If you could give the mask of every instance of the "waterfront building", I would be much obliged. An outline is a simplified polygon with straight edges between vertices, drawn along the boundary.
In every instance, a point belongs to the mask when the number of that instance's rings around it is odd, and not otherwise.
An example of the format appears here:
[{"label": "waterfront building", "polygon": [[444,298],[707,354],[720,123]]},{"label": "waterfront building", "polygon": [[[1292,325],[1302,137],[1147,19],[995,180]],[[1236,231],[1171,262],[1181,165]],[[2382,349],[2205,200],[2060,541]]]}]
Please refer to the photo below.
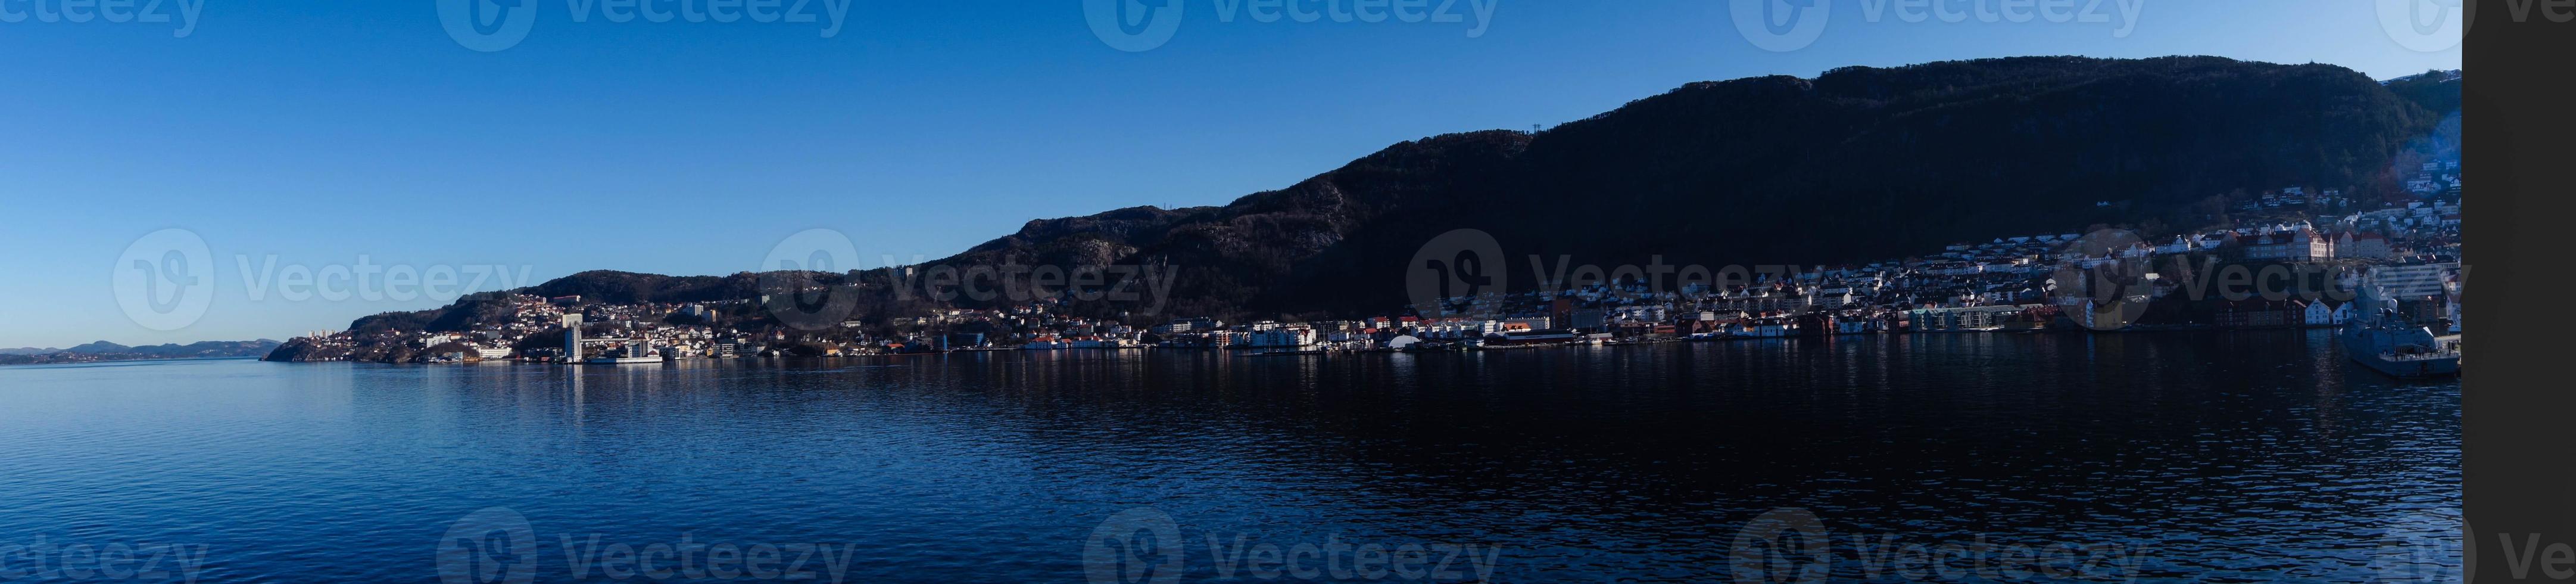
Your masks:
[{"label": "waterfront building", "polygon": [[1916,332],[1946,332],[1992,330],[1999,330],[2013,317],[2039,305],[2022,306],[2005,305],[1997,306],[1953,307],[1916,309],[1909,312],[1909,318]]}]

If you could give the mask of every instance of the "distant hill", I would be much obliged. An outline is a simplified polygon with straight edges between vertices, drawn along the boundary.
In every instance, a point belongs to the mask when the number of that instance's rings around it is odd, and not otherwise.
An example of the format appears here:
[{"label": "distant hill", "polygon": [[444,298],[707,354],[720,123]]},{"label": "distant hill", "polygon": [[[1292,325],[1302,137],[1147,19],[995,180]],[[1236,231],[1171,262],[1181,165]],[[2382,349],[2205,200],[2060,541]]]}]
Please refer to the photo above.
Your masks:
[{"label": "distant hill", "polygon": [[249,341],[206,341],[187,344],[169,344],[131,347],[102,340],[65,349],[31,349],[27,352],[0,351],[0,364],[62,363],[170,359],[259,357],[267,355],[281,345],[280,341],[265,339]]},{"label": "distant hill", "polygon": [[93,354],[116,353],[128,352],[133,348],[102,340],[76,346],[62,351],[67,352]]},{"label": "distant hill", "polygon": [[[2457,74],[2441,72],[2383,82],[2334,65],[2279,65],[2200,56],[2130,60],[2036,57],[1836,69],[1812,79],[1781,76],[1694,83],[1543,132],[1481,131],[1405,141],[1285,188],[1247,195],[1225,206],[1172,209],[1133,207],[1086,216],[1030,221],[1018,231],[926,265],[1145,265],[1177,268],[1176,289],[1162,315],[1252,316],[1385,314],[1404,305],[1403,264],[1433,235],[1469,226],[1493,233],[1511,257],[1568,255],[1585,263],[1641,263],[1658,254],[1671,264],[1828,264],[1902,257],[1960,241],[2120,225],[2152,233],[2230,223],[2230,199],[2287,185],[2339,189],[2365,197],[2396,193],[2391,160],[2459,108]],[[578,273],[524,291],[618,302],[751,298],[760,288],[755,274],[680,277],[602,271]],[[380,326],[455,330],[498,309],[487,300],[468,299],[449,309],[361,318],[351,330]],[[862,317],[918,314],[922,302],[895,298],[893,271],[819,275],[823,283],[855,282],[863,292]],[[1515,284],[1528,282],[1526,262],[1515,262]],[[1106,316],[1130,306],[1084,307]]]}]

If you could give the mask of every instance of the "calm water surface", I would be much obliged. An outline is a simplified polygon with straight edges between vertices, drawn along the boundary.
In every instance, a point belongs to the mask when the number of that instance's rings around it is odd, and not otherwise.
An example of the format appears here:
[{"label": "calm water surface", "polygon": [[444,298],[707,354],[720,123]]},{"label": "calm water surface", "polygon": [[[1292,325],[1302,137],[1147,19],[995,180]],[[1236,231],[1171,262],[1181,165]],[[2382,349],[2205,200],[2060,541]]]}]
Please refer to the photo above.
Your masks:
[{"label": "calm water surface", "polygon": [[[0,578],[30,564],[8,544],[202,548],[201,581],[436,581],[449,528],[480,509],[503,508],[524,518],[538,545],[507,550],[547,581],[612,576],[573,567],[580,550],[687,543],[847,548],[846,581],[1084,581],[1086,543],[1113,514],[1144,507],[1172,518],[1183,537],[1123,548],[1150,560],[1177,545],[1191,581],[1226,575],[1228,552],[1337,543],[1473,550],[1497,581],[1723,581],[1740,528],[1774,508],[1803,508],[1826,531],[1837,579],[1897,578],[1891,558],[1987,545],[1994,565],[2042,565],[2006,553],[2047,549],[2090,564],[2067,574],[2193,580],[2372,580],[2398,569],[2457,567],[2460,520],[2460,393],[2456,382],[2399,382],[2341,362],[2322,333],[2086,336],[1932,335],[1453,354],[1254,358],[1202,352],[1067,352],[572,369],[537,365],[400,366],[216,361],[0,368]],[[1466,556],[1429,550],[1428,562],[1456,555],[1439,581],[1477,578]],[[1975,571],[1917,569],[1915,576],[1981,578]],[[1339,580],[1321,558],[1303,575]],[[821,559],[804,568],[829,581]]]}]

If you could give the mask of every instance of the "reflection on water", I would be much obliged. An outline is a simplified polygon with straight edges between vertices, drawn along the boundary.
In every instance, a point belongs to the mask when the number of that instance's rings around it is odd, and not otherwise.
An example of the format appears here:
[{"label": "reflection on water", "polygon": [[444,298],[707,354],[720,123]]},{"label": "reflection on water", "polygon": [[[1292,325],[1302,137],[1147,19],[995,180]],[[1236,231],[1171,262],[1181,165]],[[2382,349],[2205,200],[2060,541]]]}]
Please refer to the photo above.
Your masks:
[{"label": "reflection on water", "polygon": [[1907,546],[2089,550],[2121,574],[2152,578],[2367,580],[2398,569],[2457,567],[2460,514],[2458,384],[2397,382],[2341,362],[2319,332],[2222,335],[1922,335],[1454,354],[1247,358],[1215,352],[999,353],[803,362],[737,361],[613,368],[496,364],[421,367],[233,361],[0,368],[0,542],[200,542],[208,547],[204,579],[434,581],[440,533],[474,510],[504,506],[528,518],[546,580],[571,576],[563,542],[716,542],[850,545],[850,581],[1081,581],[1087,537],[1115,512],[1150,506],[1177,522],[1192,579],[1224,575],[1226,554],[1244,544],[1409,543],[1493,546],[1495,581],[1722,580],[1740,526],[1773,508],[1800,507],[1820,519],[1838,578],[1873,577]]}]

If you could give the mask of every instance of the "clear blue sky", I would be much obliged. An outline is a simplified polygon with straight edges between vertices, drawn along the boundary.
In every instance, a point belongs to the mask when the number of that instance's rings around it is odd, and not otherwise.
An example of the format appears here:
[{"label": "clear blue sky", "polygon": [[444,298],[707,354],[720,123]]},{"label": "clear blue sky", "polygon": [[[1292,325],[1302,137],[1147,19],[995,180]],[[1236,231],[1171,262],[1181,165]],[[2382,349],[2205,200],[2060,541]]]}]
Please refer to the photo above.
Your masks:
[{"label": "clear blue sky", "polygon": [[[525,40],[493,53],[468,49],[446,32],[434,1],[210,3],[185,32],[184,0],[159,3],[172,22],[70,22],[51,16],[58,0],[0,0],[0,54],[9,55],[11,81],[0,86],[0,204],[0,346],[64,346],[100,339],[130,344],[289,336],[383,310],[430,308],[436,301],[252,300],[235,258],[314,266],[348,263],[527,266],[538,281],[591,268],[714,275],[753,269],[780,239],[817,226],[847,232],[871,264],[881,254],[943,256],[1015,229],[1025,221],[1137,205],[1210,205],[1296,181],[1398,141],[1449,132],[1563,123],[1698,80],[1979,57],[2066,54],[2117,57],[2205,54],[2252,60],[2338,63],[2383,78],[2459,65],[2458,48],[2419,53],[2385,33],[2373,2],[2145,2],[2125,38],[2116,0],[2102,2],[2111,22],[1906,22],[1891,13],[1871,23],[1868,1],[1834,0],[1828,26],[1812,44],[1789,53],[1758,49],[1737,31],[1726,2],[1458,0],[1462,23],[1256,22],[1247,8],[1223,22],[1224,0],[1181,0],[1186,15],[1169,42],[1146,52],[1119,51],[1092,32],[1081,0],[850,2],[843,29],[826,39],[828,0],[805,6],[818,23],[609,22],[592,0],[537,0]],[[183,227],[208,243],[216,285],[205,315],[176,330],[154,331],[125,316],[110,284],[121,253],[145,233]],[[1471,4],[1498,2],[1481,32]],[[591,7],[587,22],[573,22],[571,1]],[[1943,0],[1972,11],[1976,0]]]}]

